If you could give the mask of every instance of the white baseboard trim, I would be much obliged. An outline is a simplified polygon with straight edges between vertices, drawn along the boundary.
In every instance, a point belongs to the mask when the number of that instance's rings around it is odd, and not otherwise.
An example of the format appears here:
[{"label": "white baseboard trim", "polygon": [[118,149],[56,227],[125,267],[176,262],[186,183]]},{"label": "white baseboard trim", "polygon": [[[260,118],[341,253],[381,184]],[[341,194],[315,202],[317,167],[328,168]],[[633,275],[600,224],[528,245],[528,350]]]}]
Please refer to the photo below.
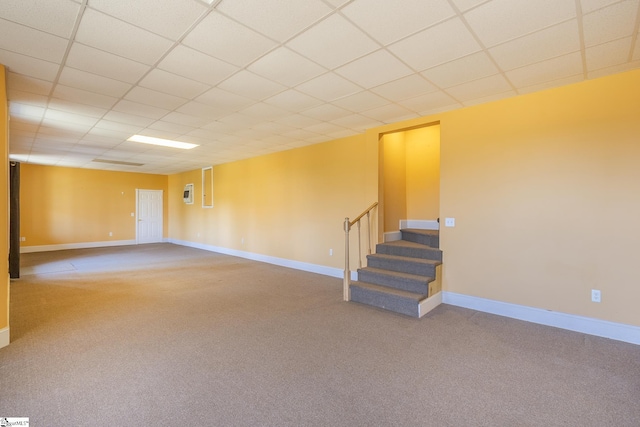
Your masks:
[{"label": "white baseboard trim", "polygon": [[439,230],[439,224],[437,220],[400,220],[400,229],[412,228],[416,229],[435,230]]},{"label": "white baseboard trim", "polygon": [[434,309],[442,303],[442,292],[439,292],[434,295],[421,301],[418,306],[419,317],[422,317]]},{"label": "white baseboard trim", "polygon": [[30,246],[22,246],[20,249],[20,253],[26,253],[41,252],[74,249],[80,249],[104,247],[132,245],[137,244],[136,240],[119,240],[117,241],[86,242],[80,243],[60,244],[52,245]]},{"label": "white baseboard trim", "polygon": [[640,345],[640,327],[558,312],[492,300],[450,292],[443,291],[442,302],[447,304],[526,321],[587,334]]},{"label": "white baseboard trim", "polygon": [[10,342],[10,331],[9,327],[4,327],[6,328],[0,329],[0,348],[2,348],[8,346]]},{"label": "white baseboard trim", "polygon": [[386,242],[397,241],[402,239],[402,235],[400,231],[395,231],[393,232],[385,232],[383,236],[383,241]]},{"label": "white baseboard trim", "polygon": [[[343,279],[345,270],[341,269],[297,261],[270,256],[243,251],[210,245],[173,239],[168,239],[169,243],[205,250],[252,260],[295,269]],[[357,272],[351,270],[352,279]]]}]

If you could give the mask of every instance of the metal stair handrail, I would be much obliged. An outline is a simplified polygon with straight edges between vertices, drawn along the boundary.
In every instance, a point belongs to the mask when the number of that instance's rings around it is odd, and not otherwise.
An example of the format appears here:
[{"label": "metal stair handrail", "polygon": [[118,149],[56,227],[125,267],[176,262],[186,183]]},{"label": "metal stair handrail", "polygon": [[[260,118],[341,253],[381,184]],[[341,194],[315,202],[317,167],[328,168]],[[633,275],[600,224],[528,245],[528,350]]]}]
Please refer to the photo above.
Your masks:
[{"label": "metal stair handrail", "polygon": [[371,241],[371,227],[370,214],[372,210],[378,206],[378,202],[375,202],[352,221],[347,217],[344,222],[345,240],[345,264],[343,286],[343,297],[344,301],[350,301],[350,293],[349,289],[350,283],[350,269],[349,264],[350,258],[349,239],[349,235],[351,228],[354,224],[357,224],[358,232],[358,254],[359,268],[362,268],[361,243],[361,219],[366,216],[367,220],[367,244],[368,254],[372,254]]}]

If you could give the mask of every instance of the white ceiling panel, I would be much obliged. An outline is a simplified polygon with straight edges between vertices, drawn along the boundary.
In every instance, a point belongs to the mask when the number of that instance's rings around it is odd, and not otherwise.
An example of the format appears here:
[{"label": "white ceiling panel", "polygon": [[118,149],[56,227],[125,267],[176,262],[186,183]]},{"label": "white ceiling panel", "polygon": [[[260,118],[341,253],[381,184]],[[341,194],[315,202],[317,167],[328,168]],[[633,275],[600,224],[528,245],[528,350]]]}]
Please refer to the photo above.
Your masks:
[{"label": "white ceiling panel", "polygon": [[576,18],[575,0],[495,0],[486,3],[464,14],[467,21],[476,35],[480,38],[485,47],[490,47],[539,30],[572,18]]},{"label": "white ceiling panel", "polygon": [[58,64],[46,61],[9,51],[0,49],[0,63],[4,64],[8,69],[10,71],[22,75],[35,78],[53,82],[55,79],[59,69],[59,65]]},{"label": "white ceiling panel", "polygon": [[369,91],[364,91],[335,100],[333,104],[352,111],[361,111],[377,107],[388,104],[390,101],[379,96]]},{"label": "white ceiling panel", "polygon": [[281,47],[271,52],[259,59],[248,67],[249,70],[261,76],[277,82],[288,87],[292,87],[311,79],[327,71],[326,69],[294,52],[287,48]]},{"label": "white ceiling panel", "polygon": [[171,111],[131,101],[127,100],[120,100],[113,108],[113,110],[125,113],[134,115],[138,115],[149,118],[156,119],[160,119]]},{"label": "white ceiling panel", "polygon": [[58,84],[53,91],[53,97],[72,102],[106,109],[111,108],[118,100],[117,98],[88,91]]},{"label": "white ceiling panel", "polygon": [[51,82],[34,78],[24,75],[11,72],[8,72],[6,76],[7,78],[7,82],[11,88],[11,89],[40,95],[48,95],[50,92],[53,86]]},{"label": "white ceiling panel", "polygon": [[148,66],[141,63],[77,43],[74,43],[70,50],[67,60],[66,65],[81,70],[113,79],[129,83],[135,83],[149,70]]},{"label": "white ceiling panel", "polygon": [[580,50],[580,41],[577,20],[570,20],[565,22],[534,33],[516,40],[510,41],[492,48],[488,50],[496,62],[503,70],[509,70],[565,54],[575,52]]},{"label": "white ceiling panel", "polygon": [[154,119],[147,118],[137,115],[133,115],[119,112],[111,110],[102,118],[111,122],[121,123],[129,125],[133,125],[139,127],[145,127],[149,125],[154,122]]},{"label": "white ceiling panel", "polygon": [[212,12],[192,31],[182,40],[185,45],[235,65],[243,67],[277,46],[275,42],[256,32],[216,12]]},{"label": "white ceiling panel", "polygon": [[124,123],[120,122],[115,122],[108,120],[100,120],[95,126],[95,128],[114,131],[121,132],[125,135],[130,135],[138,134],[145,126],[138,126]]},{"label": "white ceiling panel", "polygon": [[59,63],[62,59],[67,47],[68,41],[64,38],[60,37],[27,27],[13,22],[0,19],[0,49],[2,49],[26,55],[38,59]]},{"label": "white ceiling panel", "polygon": [[408,76],[379,86],[372,89],[372,91],[387,99],[395,102],[422,94],[436,91],[438,88],[431,84],[418,74],[413,74]]},{"label": "white ceiling panel", "polygon": [[[226,109],[212,106],[193,101],[190,101],[179,108],[175,111],[186,115],[190,115],[205,120],[205,123],[195,125],[198,127],[216,119],[229,114],[229,113]],[[187,123],[185,120],[179,121],[175,121],[164,118],[168,121],[190,125],[194,124]]]},{"label": "white ceiling panel", "polygon": [[150,65],[157,62],[174,43],[170,40],[117,19],[91,9],[86,9],[75,37],[75,41],[107,52]]},{"label": "white ceiling panel", "polygon": [[209,90],[196,98],[195,101],[208,105],[222,108],[228,111],[237,111],[252,104],[254,101],[250,99],[221,89],[216,87]]},{"label": "white ceiling panel", "polygon": [[384,46],[453,16],[455,12],[446,0],[433,0],[429,1],[419,0],[390,1],[385,0],[355,0],[342,9],[343,14]]},{"label": "white ceiling panel", "polygon": [[582,12],[585,14],[589,13],[601,8],[612,5],[613,3],[617,3],[621,0],[580,0]]},{"label": "white ceiling panel", "polygon": [[285,116],[289,114],[289,112],[276,106],[264,103],[256,103],[238,112],[250,116],[260,118],[267,121],[274,120]]},{"label": "white ceiling panel", "polygon": [[584,39],[586,47],[590,47],[617,39],[631,36],[635,30],[637,31],[636,23],[638,18],[638,12],[639,4],[638,0],[627,0],[585,15],[583,19],[583,23]]},{"label": "white ceiling panel", "polygon": [[68,100],[64,100],[57,98],[50,98],[48,104],[48,108],[62,111],[66,111],[70,113],[76,114],[80,114],[92,117],[99,118],[103,116],[108,110],[104,108],[86,105],[80,105],[73,101]]},{"label": "white ceiling panel", "polygon": [[456,86],[447,89],[447,93],[459,101],[467,101],[494,95],[508,91],[512,89],[509,84],[502,75],[498,74],[480,79],[480,82],[476,81],[466,83]]},{"label": "white ceiling panel", "polygon": [[389,50],[418,72],[461,57],[480,50],[480,46],[459,18],[455,18],[428,29],[390,46]]},{"label": "white ceiling panel", "polygon": [[293,112],[297,112],[322,104],[321,100],[305,94],[293,89],[290,89],[267,99],[263,102]]},{"label": "white ceiling panel", "polygon": [[[305,110],[302,114],[308,117],[321,121],[329,121],[337,119],[345,115],[351,114],[347,111],[337,106],[329,104],[325,104],[320,106]],[[313,125],[311,124],[300,127],[307,127]]]},{"label": "white ceiling panel", "polygon": [[80,8],[80,4],[67,0],[32,0],[28,1],[20,0],[3,0],[0,3],[0,14],[3,18],[35,29],[62,37],[69,37],[73,29]]},{"label": "white ceiling panel", "polygon": [[352,114],[330,121],[339,126],[346,128],[358,130],[362,132],[367,129],[383,125],[383,123],[381,122],[359,114]]},{"label": "white ceiling panel", "polygon": [[109,0],[90,0],[90,7],[152,32],[174,40],[179,38],[207,11],[207,7],[200,3],[193,1],[169,0],[137,0],[133,1]]},{"label": "white ceiling panel", "polygon": [[131,84],[112,79],[65,66],[61,73],[58,82],[66,86],[113,97],[121,97],[132,88]]},{"label": "white ceiling panel", "polygon": [[362,112],[361,114],[365,116],[379,121],[386,124],[406,120],[413,118],[418,117],[415,113],[397,104],[392,104],[385,106],[376,108]]},{"label": "white ceiling panel", "polygon": [[140,86],[155,90],[161,92],[180,97],[190,99],[199,95],[208,90],[210,86],[179,75],[155,68],[147,74],[139,83]]},{"label": "white ceiling panel", "polygon": [[425,77],[434,84],[442,88],[446,88],[496,74],[500,71],[485,52],[478,52],[467,56],[438,66],[427,70],[421,73]]},{"label": "white ceiling panel", "polygon": [[[160,120],[154,122],[147,127],[150,129],[165,132],[170,132],[179,135],[185,135],[198,129],[192,126],[191,126],[168,122],[166,121]],[[191,142],[186,140],[185,140],[185,142]]]},{"label": "white ceiling panel", "polygon": [[567,77],[577,75],[583,73],[582,58],[580,53],[578,52],[572,54],[566,55],[520,68],[507,72],[507,77],[518,87],[526,87]]},{"label": "white ceiling panel", "polygon": [[286,43],[290,48],[327,68],[332,69],[373,51],[379,48],[378,44],[356,27],[339,15],[333,15]]},{"label": "white ceiling panel", "polygon": [[219,86],[220,88],[244,97],[256,100],[261,100],[274,95],[286,89],[286,87],[276,82],[271,81],[245,70],[243,70],[223,82]]},{"label": "white ceiling panel", "polygon": [[381,85],[385,83],[393,81],[413,73],[411,69],[397,59],[386,50],[379,50],[356,60],[341,67],[335,70],[336,73],[363,87],[368,89],[372,87]]},{"label": "white ceiling panel", "polygon": [[347,80],[333,73],[328,73],[302,84],[297,87],[297,90],[328,102],[333,100],[359,92],[363,89],[362,88]]},{"label": "white ceiling panel", "polygon": [[194,80],[211,85],[215,85],[231,75],[239,69],[235,66],[197,51],[184,46],[177,46],[174,50],[165,57],[157,67],[173,73],[177,73]]},{"label": "white ceiling panel", "polygon": [[211,121],[210,117],[213,116],[206,110],[198,110],[199,116],[196,116],[179,112],[172,112],[163,117],[163,120],[169,122],[178,124],[186,126],[199,127],[204,125]]},{"label": "white ceiling panel", "polygon": [[[333,10],[320,0],[307,0],[303,1],[295,0],[271,0],[266,4],[260,0],[249,0],[241,1],[225,0],[216,8],[223,13],[275,40],[282,42],[309,26]],[[265,14],[265,6],[270,10]]]},{"label": "white ceiling panel", "polygon": [[16,102],[37,107],[45,107],[50,99],[45,95],[40,95],[11,89],[8,92],[8,99],[10,103]]},{"label": "white ceiling panel", "polygon": [[169,110],[174,110],[189,101],[187,99],[178,97],[138,86],[127,93],[124,99],[126,99],[144,104],[163,108]]},{"label": "white ceiling panel", "polygon": [[632,38],[629,37],[590,47],[586,49],[586,59],[588,70],[596,70],[617,65],[624,64],[628,59],[631,47]]},{"label": "white ceiling panel", "polygon": [[307,116],[300,114],[294,114],[274,121],[277,123],[281,123],[295,128],[303,128],[321,122],[322,120],[317,119]]},{"label": "white ceiling panel", "polygon": [[462,12],[464,12],[483,3],[485,3],[492,0],[449,0]]}]

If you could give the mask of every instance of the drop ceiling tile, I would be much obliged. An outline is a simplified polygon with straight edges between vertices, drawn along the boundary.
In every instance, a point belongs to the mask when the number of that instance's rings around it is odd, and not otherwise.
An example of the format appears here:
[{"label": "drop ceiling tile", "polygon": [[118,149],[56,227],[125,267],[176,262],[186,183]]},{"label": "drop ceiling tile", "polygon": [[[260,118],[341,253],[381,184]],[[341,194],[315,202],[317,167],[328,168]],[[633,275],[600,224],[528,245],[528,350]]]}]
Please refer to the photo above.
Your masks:
[{"label": "drop ceiling tile", "polygon": [[135,83],[149,70],[148,66],[128,59],[87,46],[78,43],[74,43],[70,50],[66,63],[67,66],[128,83]]},{"label": "drop ceiling tile", "polygon": [[583,73],[582,57],[579,51],[574,53],[569,54],[513,70],[506,73],[510,81],[517,87],[526,87]]},{"label": "drop ceiling tile", "polygon": [[464,12],[483,3],[485,3],[492,0],[451,0],[454,5],[462,12]]},{"label": "drop ceiling tile", "polygon": [[14,119],[19,118],[28,119],[31,121],[38,121],[42,119],[46,110],[44,107],[39,107],[21,103],[17,102],[10,102],[9,109],[12,120],[9,124],[12,124]]},{"label": "drop ceiling tile", "polygon": [[129,114],[141,116],[158,120],[170,112],[169,110],[155,107],[127,100],[120,100],[113,108],[113,110]]},{"label": "drop ceiling tile", "polygon": [[307,127],[302,130],[304,130],[324,135],[331,133],[344,131],[346,127],[338,125],[334,123],[326,122],[321,122],[321,123]]},{"label": "drop ceiling tile", "polygon": [[202,22],[187,35],[183,42],[187,46],[237,66],[245,66],[275,47],[276,43],[248,28],[214,11],[207,16]]},{"label": "drop ceiling tile", "polygon": [[285,47],[281,47],[271,52],[259,59],[248,67],[249,70],[259,75],[268,79],[273,80],[285,86],[292,87],[311,79],[327,71],[326,69],[305,58]]},{"label": "drop ceiling tile", "polygon": [[604,68],[597,70],[587,72],[587,78],[590,79],[597,78],[610,75],[624,72],[639,69],[640,67],[640,61],[634,61],[630,62],[625,62],[625,63]]},{"label": "drop ceiling tile", "polygon": [[133,115],[119,112],[115,111],[110,111],[102,118],[111,122],[121,123],[129,125],[133,125],[139,127],[145,127],[150,125],[155,120],[137,115]]},{"label": "drop ceiling tile", "polygon": [[112,107],[117,102],[117,98],[91,92],[58,84],[53,91],[53,97],[72,102],[107,109]]},{"label": "drop ceiling tile", "polygon": [[144,126],[140,126],[122,123],[123,122],[115,122],[108,120],[100,120],[95,126],[95,128],[107,130],[112,131],[119,133],[123,135],[129,135],[129,136],[137,134],[144,128]]},{"label": "drop ceiling tile", "polygon": [[[334,105],[328,104],[323,105],[306,110],[302,114],[304,115],[320,121],[329,121],[337,119],[342,116],[350,114],[350,112]],[[311,125],[307,125],[306,127]]]},{"label": "drop ceiling tile", "polygon": [[565,22],[505,43],[489,49],[491,55],[502,70],[509,70],[565,54],[578,51],[580,50],[580,41],[577,21],[573,19]]},{"label": "drop ceiling tile", "polygon": [[288,47],[329,69],[333,69],[378,49],[380,46],[355,26],[339,15],[335,14],[304,32],[287,43]]},{"label": "drop ceiling tile", "polygon": [[168,54],[159,64],[158,68],[213,86],[217,84],[237,71],[238,67],[222,61],[187,47],[179,45]]},{"label": "drop ceiling tile", "polygon": [[361,114],[365,116],[382,122],[386,124],[417,117],[416,113],[396,104],[391,104],[384,106],[361,112]]},{"label": "drop ceiling tile", "polygon": [[90,7],[157,34],[175,40],[182,36],[199,18],[208,9],[204,4],[193,1],[155,0],[119,1],[107,0],[91,0]]},{"label": "drop ceiling tile", "polygon": [[118,98],[122,96],[132,87],[131,84],[112,79],[72,68],[68,67],[64,67],[59,78],[59,83],[66,86]]},{"label": "drop ceiling tile", "polygon": [[252,127],[252,129],[265,132],[274,135],[293,130],[296,128],[280,123],[271,121],[257,124]]},{"label": "drop ceiling tile", "polygon": [[62,133],[69,132],[74,132],[85,133],[89,131],[92,127],[92,125],[76,123],[74,123],[67,121],[63,121],[48,119],[45,117],[42,122],[42,127],[41,125],[40,132],[46,131],[46,127],[52,128]]},{"label": "drop ceiling tile", "polygon": [[11,72],[7,72],[7,87],[14,90],[40,95],[48,95],[53,87],[52,83],[48,81],[34,78],[27,76]]},{"label": "drop ceiling tile", "polygon": [[412,74],[412,75],[393,81],[371,89],[371,91],[391,101],[399,101],[425,93],[433,92],[439,90],[434,85],[428,82],[418,74]]},{"label": "drop ceiling tile", "polygon": [[582,12],[584,14],[586,14],[618,2],[621,0],[580,0]]},{"label": "drop ceiling tile", "polygon": [[640,32],[636,38],[635,47],[632,58],[634,60],[640,60]]},{"label": "drop ceiling tile", "polygon": [[443,91],[438,91],[431,93],[425,94],[399,102],[398,104],[408,109],[417,113],[422,116],[449,109],[461,107],[461,104]]},{"label": "drop ceiling tile", "polygon": [[485,52],[478,52],[468,56],[449,62],[427,70],[421,73],[425,77],[435,84],[442,88],[454,86],[474,80],[492,75],[497,74],[499,70]]},{"label": "drop ceiling tile", "polygon": [[320,120],[299,114],[294,114],[274,121],[277,123],[281,123],[295,128],[303,128],[315,124],[319,123],[323,120]]},{"label": "drop ceiling tile", "polygon": [[550,81],[546,81],[540,84],[536,84],[529,86],[518,88],[518,93],[521,94],[531,93],[551,88],[556,87],[567,85],[580,82],[584,80],[584,75],[581,73],[573,76],[568,77]]},{"label": "drop ceiling tile", "polygon": [[67,40],[63,38],[30,28],[4,19],[0,19],[0,49],[2,49],[26,55],[35,58],[57,63],[61,62],[66,50],[67,44]]},{"label": "drop ceiling tile", "polygon": [[335,70],[336,73],[367,89],[401,78],[413,73],[411,69],[397,59],[386,50],[379,50],[354,61]]},{"label": "drop ceiling tile", "polygon": [[467,101],[463,101],[463,106],[466,107],[483,104],[500,100],[510,97],[514,96],[517,94],[512,90],[504,92],[493,94],[484,97],[472,99]]},{"label": "drop ceiling tile", "polygon": [[416,71],[421,71],[461,57],[480,50],[479,45],[459,18],[455,18],[428,29],[392,45],[388,49]]},{"label": "drop ceiling tile", "polygon": [[267,9],[261,0],[246,0],[241,2],[233,1],[223,1],[216,9],[235,19],[248,27],[253,28],[269,37],[282,42],[311,25],[333,10],[320,0],[307,0],[303,2],[296,0],[270,0]]},{"label": "drop ceiling tile", "polygon": [[242,70],[220,84],[219,87],[235,94],[256,100],[261,100],[274,95],[286,89],[286,87],[277,83],[256,75],[246,70]]},{"label": "drop ceiling tile", "polygon": [[0,14],[3,18],[35,29],[66,38],[71,35],[80,8],[80,4],[65,0],[31,0],[27,2],[23,0],[3,0],[0,3]]},{"label": "drop ceiling tile", "polygon": [[282,136],[289,137],[303,141],[310,138],[316,137],[319,135],[316,133],[301,129],[297,129],[292,131],[283,133],[285,134]]},{"label": "drop ceiling tile", "polygon": [[169,72],[158,69],[153,69],[140,81],[139,85],[151,89],[161,92],[180,97],[190,99],[202,94],[210,88],[210,86]]},{"label": "drop ceiling tile", "polygon": [[269,121],[291,114],[289,112],[278,107],[268,104],[260,102],[261,103],[256,103],[238,112],[239,113]]},{"label": "drop ceiling tile", "polygon": [[539,0],[535,1],[525,0],[495,0],[484,4],[464,14],[464,16],[472,29],[486,47],[491,47],[496,45],[564,21],[576,17],[575,0]]},{"label": "drop ceiling tile", "polygon": [[4,64],[11,72],[35,78],[52,82],[55,80],[59,67],[57,64],[9,51],[0,49],[0,63]]},{"label": "drop ceiling tile", "polygon": [[163,108],[169,110],[173,110],[184,104],[189,100],[182,98],[156,91],[147,88],[136,86],[127,93],[125,99],[152,106]]},{"label": "drop ceiling tile", "polygon": [[[160,120],[154,122],[148,126],[148,129],[160,131],[165,132],[169,132],[174,133],[180,135],[184,135],[197,130],[197,129],[191,126],[183,125]],[[190,141],[185,141],[186,142],[192,142]]]},{"label": "drop ceiling tile", "polygon": [[174,43],[170,40],[92,9],[88,8],[84,13],[75,37],[75,41],[104,51],[149,65],[155,64],[160,58]]},{"label": "drop ceiling tile", "polygon": [[323,100],[326,101],[331,101],[343,97],[348,96],[361,91],[362,88],[347,80],[333,73],[328,73],[300,85],[296,89],[299,91]]},{"label": "drop ceiling tile", "polygon": [[315,98],[292,89],[290,89],[267,99],[263,102],[293,112],[298,112],[321,104],[323,102]]},{"label": "drop ceiling tile", "polygon": [[361,132],[367,129],[383,125],[383,123],[377,120],[372,119],[359,114],[353,114],[344,116],[331,121],[333,123],[343,127]]},{"label": "drop ceiling tile", "polygon": [[75,114],[79,114],[88,116],[98,118],[102,117],[108,110],[104,108],[86,105],[80,105],[73,101],[59,99],[54,97],[50,99],[48,104],[48,108],[61,111],[65,111],[69,113]]},{"label": "drop ceiling tile", "polygon": [[194,99],[197,102],[211,106],[220,108],[230,112],[235,112],[253,103],[254,101],[248,98],[228,92],[216,87],[211,89]]},{"label": "drop ceiling tile", "polygon": [[511,90],[512,88],[502,75],[498,74],[456,86],[447,89],[447,92],[456,99],[464,102],[505,92]]},{"label": "drop ceiling tile", "polygon": [[590,47],[617,39],[631,36],[634,31],[636,22],[638,19],[638,0],[631,1],[627,0],[585,15],[583,18],[583,27],[585,46]]},{"label": "drop ceiling tile", "polygon": [[[228,114],[228,111],[224,109],[199,103],[200,102],[191,101],[178,108],[176,111],[183,114],[197,117],[206,121],[205,123],[192,126],[201,127],[209,122]],[[170,120],[165,118],[164,120],[177,123],[193,125],[184,121],[178,121]]]},{"label": "drop ceiling tile", "polygon": [[343,14],[379,42],[386,45],[453,16],[455,12],[446,0],[433,0],[429,1],[419,0],[407,0],[400,2],[391,2],[387,0],[355,0],[341,10]]},{"label": "drop ceiling tile", "polygon": [[628,62],[629,53],[631,48],[632,38],[628,37],[623,39],[615,40],[610,42],[587,48],[585,51],[587,68],[590,72],[595,70],[618,65]]},{"label": "drop ceiling tile", "polygon": [[346,109],[355,112],[366,110],[388,104],[389,101],[369,91],[364,91],[341,98],[333,101],[333,104]]}]

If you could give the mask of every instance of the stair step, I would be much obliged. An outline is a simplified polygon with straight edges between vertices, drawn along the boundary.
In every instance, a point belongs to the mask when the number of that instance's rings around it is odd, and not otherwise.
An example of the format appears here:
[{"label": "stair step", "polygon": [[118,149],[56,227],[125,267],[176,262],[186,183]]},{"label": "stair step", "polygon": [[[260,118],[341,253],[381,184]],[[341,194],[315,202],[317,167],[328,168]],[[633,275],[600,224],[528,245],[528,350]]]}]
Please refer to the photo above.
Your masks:
[{"label": "stair step", "polygon": [[364,282],[416,293],[427,295],[429,290],[429,283],[433,281],[433,277],[405,273],[370,267],[366,267],[358,270],[358,280]]},{"label": "stair step", "polygon": [[431,277],[435,277],[435,267],[442,263],[439,261],[426,259],[412,258],[392,255],[380,254],[367,255],[367,265],[370,267],[412,274]]},{"label": "stair step", "polygon": [[382,243],[376,245],[376,253],[426,259],[431,259],[439,261],[442,261],[442,252],[440,249],[423,244],[405,240],[399,240]]},{"label": "stair step", "polygon": [[405,240],[430,246],[434,248],[439,248],[439,230],[410,229],[402,229],[401,232],[403,241]]},{"label": "stair step", "polygon": [[419,317],[419,303],[427,296],[419,294],[364,282],[353,282],[350,287],[351,295],[351,301],[353,301],[377,307],[413,317]]}]

